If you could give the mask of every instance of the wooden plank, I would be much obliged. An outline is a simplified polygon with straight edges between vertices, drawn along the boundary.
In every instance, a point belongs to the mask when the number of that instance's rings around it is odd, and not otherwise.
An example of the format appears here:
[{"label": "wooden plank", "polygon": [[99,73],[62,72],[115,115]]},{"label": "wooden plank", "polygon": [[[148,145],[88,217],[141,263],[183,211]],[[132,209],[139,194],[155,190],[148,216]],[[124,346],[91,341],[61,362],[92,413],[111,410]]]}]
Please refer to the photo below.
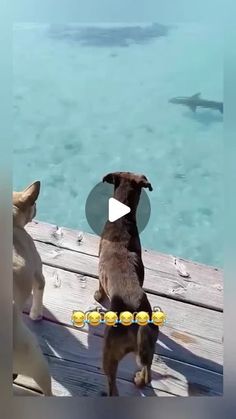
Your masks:
[{"label": "wooden plank", "polygon": [[32,222],[27,224],[26,229],[33,238],[35,240],[40,241],[58,246],[81,253],[90,254],[88,255],[98,256],[98,249],[100,237],[93,234],[83,232],[83,238],[81,242],[78,241],[79,230],[75,230],[65,227],[61,227],[62,235],[59,241],[55,234],[57,227],[56,225],[34,220]]},{"label": "wooden plank", "polygon": [[[60,325],[46,321],[34,324],[29,318],[27,322],[30,327],[37,335],[44,353],[50,357],[50,367],[54,357],[63,361],[71,361],[71,369],[77,368],[103,375],[101,363],[102,355],[103,338],[82,331],[78,329],[73,329]],[[161,391],[181,396],[186,396],[191,394],[192,388],[204,390],[204,395],[217,394],[222,394],[222,375],[200,368],[164,357],[160,358],[155,355],[152,367],[152,380],[151,387],[154,395]],[[133,383],[133,376],[137,368],[133,355],[129,354],[120,364],[118,376],[121,381],[120,387],[122,388],[125,382]],[[52,369],[53,378],[64,385],[64,375],[59,371]],[[86,385],[90,385],[89,377]],[[56,363],[60,366],[62,364]]]},{"label": "wooden plank", "polygon": [[[46,243],[50,243],[71,250],[95,256],[98,256],[99,237],[93,234],[83,232],[83,238],[81,242],[78,241],[79,230],[75,230],[64,227],[61,227],[62,235],[60,241],[54,236],[57,226],[55,225],[39,221],[33,221],[26,226],[27,231],[31,234],[34,240],[42,241]],[[194,275],[197,274],[196,283],[204,285],[206,281],[206,275],[207,277],[208,286],[213,286],[214,290],[217,281],[219,288],[223,287],[223,274],[222,269],[183,259],[181,259],[186,265],[188,271]],[[143,258],[145,267],[149,269],[159,270],[170,274],[178,278],[175,267],[173,263],[172,256],[155,251],[149,250],[143,247]]]},{"label": "wooden plank", "polygon": [[[214,276],[209,274],[208,271],[212,273],[210,269],[199,269],[199,276],[197,272],[190,278],[182,278],[177,274],[173,262],[173,273],[167,272],[167,266],[164,270],[164,264],[161,270],[146,268],[145,275],[144,288],[153,294],[170,297],[180,301],[185,301],[194,304],[220,311],[223,311],[223,289],[221,286],[221,277],[219,274]],[[44,263],[53,266],[59,267],[87,275],[98,277],[98,257],[84,253],[75,252],[61,247],[59,248],[53,245],[47,244],[43,242],[37,241],[35,243]],[[160,257],[157,254],[156,258]]]},{"label": "wooden plank", "polygon": [[[98,285],[98,280],[87,276],[86,284],[80,280],[85,276],[79,276],[71,272],[53,268],[48,266],[44,266],[44,271],[47,278],[47,286],[44,299],[46,305],[51,309],[55,308],[58,320],[64,323],[68,323],[71,314],[73,310],[81,309],[85,311],[89,309],[95,302],[93,295]],[[148,297],[152,306],[160,306],[167,313],[168,319],[168,326],[176,330],[189,333],[195,336],[200,336],[215,341],[222,342],[223,330],[223,317],[222,313],[215,312],[204,308],[190,305],[185,303],[154,295],[148,293]],[[55,287],[55,278],[58,277],[61,284],[61,287]],[[67,297],[65,302],[65,295]]]},{"label": "wooden plank", "polygon": [[[180,396],[203,395],[221,395],[223,386],[223,347],[222,343],[223,329],[223,280],[222,271],[187,261],[183,261],[192,278],[183,278],[178,275],[171,256],[143,250],[146,277],[144,286],[148,293],[148,297],[152,306],[159,305],[167,312],[168,322],[161,330],[160,337],[156,350],[162,357],[155,356],[153,364],[153,378],[151,387],[146,387],[143,393],[136,389],[132,382],[133,374],[136,369],[132,355],[123,360],[119,369],[119,386],[121,395],[132,396],[157,396],[176,395]],[[86,326],[83,330],[71,327],[71,315],[73,310],[87,310],[95,306],[93,295],[97,287],[98,260],[97,255],[99,238],[86,233],[81,245],[77,241],[78,231],[63,228],[63,234],[60,242],[53,236],[54,226],[44,223],[31,223],[27,229],[36,241],[36,245],[45,264],[43,268],[46,279],[46,287],[44,297],[44,317],[49,320],[37,323],[33,322],[26,316],[27,323],[37,335],[44,351],[48,357],[53,379],[54,394],[65,396],[73,395],[98,396],[106,387],[106,381],[101,368],[103,334],[104,326],[95,327]],[[27,378],[19,376],[14,385],[20,384],[35,389],[35,384]]]},{"label": "wooden plank", "polygon": [[[96,304],[93,296],[99,282],[94,278],[81,276],[68,271],[44,265],[43,269],[46,279],[46,287],[44,295],[44,303],[60,322],[66,324],[70,324],[71,314],[73,310],[81,310],[85,311]],[[170,327],[177,331],[190,333],[194,336],[199,336],[217,342],[222,343],[223,329],[223,314],[199,307],[150,294],[147,294],[152,306],[160,306],[167,314],[168,327]],[[81,278],[86,279],[86,283],[81,282]],[[59,279],[59,288],[57,285],[57,279]]]},{"label": "wooden plank", "polygon": [[[80,364],[49,356],[48,358],[49,366],[52,377],[52,391],[54,396],[58,396],[67,397],[71,396],[90,397],[101,397],[101,392],[107,391],[106,377],[94,370],[84,369]],[[173,397],[174,395],[165,391],[154,389],[150,387],[146,387],[142,392],[135,387],[134,384],[126,380],[118,379],[117,382],[120,392],[120,396],[135,397],[145,396],[168,397]],[[19,385],[23,385],[32,390],[39,390],[38,386],[31,378],[24,376],[18,376],[16,381]]]},{"label": "wooden plank", "polygon": [[[216,371],[221,373],[223,368],[223,347],[222,343],[223,327],[223,318],[222,313],[215,312],[199,307],[192,306],[165,298],[147,294],[152,306],[159,305],[166,311],[168,317],[168,321],[167,325],[161,328],[160,341],[156,349],[157,353],[179,360],[190,363]],[[93,298],[93,294],[97,287],[97,280],[93,278],[87,277],[84,289],[84,282],[80,283],[80,276],[70,272],[59,269],[55,269],[45,265],[43,268],[46,280],[46,284],[44,296],[44,317],[52,321],[72,326],[71,319],[72,310],[80,310],[85,311],[94,306],[95,302]],[[90,328],[92,333],[103,336],[103,326]],[[59,278],[60,287],[55,287],[55,278]],[[26,309],[29,312],[29,303]]]}]

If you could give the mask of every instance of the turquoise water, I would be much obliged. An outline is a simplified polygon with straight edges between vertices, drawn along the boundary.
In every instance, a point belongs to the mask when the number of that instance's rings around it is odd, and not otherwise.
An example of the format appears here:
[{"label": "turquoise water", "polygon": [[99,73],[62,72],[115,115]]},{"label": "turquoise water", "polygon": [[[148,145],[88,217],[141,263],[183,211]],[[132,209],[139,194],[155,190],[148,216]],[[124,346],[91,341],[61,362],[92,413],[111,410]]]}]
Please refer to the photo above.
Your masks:
[{"label": "turquoise water", "polygon": [[223,37],[220,28],[212,25],[181,24],[171,27],[163,37],[137,37],[131,42],[120,29],[118,38],[106,28],[102,40],[90,36],[85,44],[68,29],[54,28],[53,37],[48,26],[21,25],[14,28],[14,176],[13,183],[14,189],[21,189],[36,178],[42,181],[42,190],[38,206],[38,219],[90,232],[84,210],[87,194],[110,171],[133,171],[143,173],[150,179],[154,190],[149,195],[152,207],[150,222],[141,236],[143,246],[205,263],[220,266],[223,262],[222,237],[222,217],[223,195],[222,184],[223,122],[222,115],[218,111],[198,110],[194,114],[187,108],[167,103],[171,97],[189,95],[202,91],[203,98],[223,101]]}]

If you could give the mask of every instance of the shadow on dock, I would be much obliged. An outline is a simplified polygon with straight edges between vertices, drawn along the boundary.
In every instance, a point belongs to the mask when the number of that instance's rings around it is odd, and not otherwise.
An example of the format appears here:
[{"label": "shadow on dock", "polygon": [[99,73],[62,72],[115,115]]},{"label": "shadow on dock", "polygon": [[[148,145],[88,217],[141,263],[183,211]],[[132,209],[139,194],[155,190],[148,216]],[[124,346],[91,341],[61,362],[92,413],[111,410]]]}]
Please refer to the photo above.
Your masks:
[{"label": "shadow on dock", "polygon": [[[102,374],[101,382],[106,382],[106,378],[103,373],[102,368],[103,325],[95,328],[90,326],[88,332],[81,330],[81,333],[87,334],[87,344],[85,345],[71,333],[68,324],[62,325],[52,313],[46,308],[44,308],[44,321],[36,323],[27,318],[27,323],[31,330],[37,335],[42,337],[43,341],[43,353],[49,357],[49,364],[54,361],[70,362],[72,369],[75,375],[78,368],[78,388],[76,388],[76,375],[70,378],[62,376],[60,368],[55,368],[51,369],[52,377],[66,389],[71,396],[90,396],[89,386],[90,382],[83,383],[79,375],[80,371],[86,374],[100,374],[99,382]],[[184,358],[189,358],[190,352],[194,361],[192,365],[197,367],[205,362],[210,366],[206,371],[219,372],[223,371],[223,367],[215,362],[195,355],[190,351],[170,338],[160,331],[158,342],[162,342],[168,349],[168,356],[160,355],[160,362],[166,364],[169,368],[178,372],[186,378],[188,395],[215,395],[208,386],[193,382],[193,376],[188,373],[189,370],[184,363]],[[133,375],[138,369],[128,355],[121,363],[122,370],[126,372],[125,364],[128,366],[127,378],[118,372],[117,379],[125,381],[133,381],[129,371],[133,370]],[[150,385],[140,390],[133,385],[134,396],[141,396],[141,395],[157,397],[154,388]],[[169,374],[162,374],[152,371],[153,378],[157,381],[170,378],[178,382],[178,378]],[[95,396],[100,397],[102,391],[107,390],[105,385],[101,384],[101,388],[97,391],[93,391]],[[181,360],[174,356],[176,354],[181,352]],[[118,387],[121,391],[122,383],[118,382]],[[61,330],[53,329],[53,324]],[[223,375],[222,377],[222,393],[223,391]],[[159,343],[156,344],[158,349]],[[73,385],[69,385],[71,381]],[[50,329],[50,322],[52,327]]]},{"label": "shadow on dock", "polygon": [[[191,354],[192,361],[191,365],[198,368],[202,364],[207,362],[207,368],[205,368],[206,373],[208,371],[219,374],[223,374],[223,367],[223,366],[209,359],[204,358],[196,355],[185,347],[170,338],[160,331],[159,335],[159,339],[171,352],[173,354],[168,357],[164,357],[165,364],[171,368],[173,368],[173,361],[176,361],[174,370],[185,376],[188,386],[188,396],[203,396],[207,396],[216,395],[212,392],[211,388],[206,385],[201,384],[193,382],[192,378],[187,372],[186,366],[184,363],[184,358],[189,358],[189,354]],[[219,393],[223,394],[223,375],[222,376],[222,385],[220,390],[219,388]],[[181,360],[174,355],[181,352]]]}]

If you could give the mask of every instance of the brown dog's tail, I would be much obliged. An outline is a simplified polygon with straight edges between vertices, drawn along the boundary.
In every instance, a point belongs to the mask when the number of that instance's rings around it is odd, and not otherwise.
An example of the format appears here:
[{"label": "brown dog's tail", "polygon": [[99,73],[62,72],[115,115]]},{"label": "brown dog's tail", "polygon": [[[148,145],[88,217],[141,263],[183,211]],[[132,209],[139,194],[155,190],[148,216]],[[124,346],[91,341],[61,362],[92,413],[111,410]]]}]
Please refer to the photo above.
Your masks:
[{"label": "brown dog's tail", "polygon": [[155,345],[158,338],[159,328],[154,325],[150,324],[146,326],[139,326],[139,327],[137,335],[137,345],[138,349],[137,354],[137,360],[140,365],[140,366],[144,366],[151,365],[153,358],[153,357],[155,350]]},{"label": "brown dog's tail", "polygon": [[[137,360],[140,366],[144,366],[151,365],[153,357],[155,350],[155,345],[158,338],[159,328],[150,322],[147,326],[139,326],[137,337]],[[149,313],[150,319],[152,315],[152,310],[149,301],[145,292],[143,292],[141,304],[139,309]]]}]

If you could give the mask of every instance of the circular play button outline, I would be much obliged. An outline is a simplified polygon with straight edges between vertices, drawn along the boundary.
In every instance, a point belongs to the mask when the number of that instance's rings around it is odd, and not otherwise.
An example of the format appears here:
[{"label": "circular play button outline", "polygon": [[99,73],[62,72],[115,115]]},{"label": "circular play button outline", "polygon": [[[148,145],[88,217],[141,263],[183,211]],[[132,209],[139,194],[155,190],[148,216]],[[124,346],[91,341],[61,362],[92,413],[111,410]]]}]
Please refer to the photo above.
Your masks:
[{"label": "circular play button outline", "polygon": [[[101,236],[105,225],[109,218],[109,199],[114,197],[114,186],[110,184],[102,182],[99,182],[90,192],[87,198],[85,206],[85,212],[88,223],[91,229],[96,235]],[[147,225],[149,221],[151,213],[151,207],[150,200],[146,191],[142,189],[139,203],[136,214],[137,226],[140,235]]]}]

